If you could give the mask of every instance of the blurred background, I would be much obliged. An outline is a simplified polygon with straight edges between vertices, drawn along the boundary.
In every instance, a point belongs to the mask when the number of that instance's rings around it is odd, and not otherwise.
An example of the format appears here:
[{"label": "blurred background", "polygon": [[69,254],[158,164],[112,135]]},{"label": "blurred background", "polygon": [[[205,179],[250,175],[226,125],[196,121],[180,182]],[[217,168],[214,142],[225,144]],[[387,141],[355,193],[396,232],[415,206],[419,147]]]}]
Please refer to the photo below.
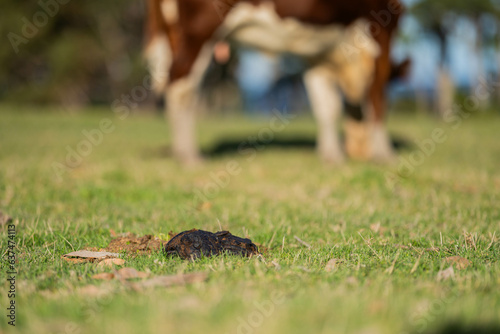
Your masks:
[{"label": "blurred background", "polygon": [[[148,72],[143,56],[143,22],[146,16],[146,0],[123,0],[119,2],[52,0],[42,0],[38,2],[21,2],[13,0],[2,0],[3,13],[0,28],[4,41],[0,53],[0,101],[12,104],[44,104],[55,106],[68,113],[81,111],[90,106],[109,106],[117,99],[142,83]],[[392,109],[407,111],[425,111],[439,115],[453,109],[453,103],[470,95],[479,86],[486,86],[491,93],[487,99],[480,99],[483,107],[498,105],[500,100],[500,0],[405,0],[407,12],[402,21],[393,51],[394,60],[401,60],[409,56],[412,60],[412,68],[408,79],[390,85],[389,92]],[[204,81],[205,95],[208,108],[212,112],[228,113],[243,109],[251,113],[265,113],[275,108],[299,112],[309,109],[301,78],[303,67],[299,60],[287,55],[277,59],[268,57],[252,50],[232,50],[230,62],[219,64],[214,61]],[[161,99],[151,93],[141,101],[140,110],[161,110]]]}]

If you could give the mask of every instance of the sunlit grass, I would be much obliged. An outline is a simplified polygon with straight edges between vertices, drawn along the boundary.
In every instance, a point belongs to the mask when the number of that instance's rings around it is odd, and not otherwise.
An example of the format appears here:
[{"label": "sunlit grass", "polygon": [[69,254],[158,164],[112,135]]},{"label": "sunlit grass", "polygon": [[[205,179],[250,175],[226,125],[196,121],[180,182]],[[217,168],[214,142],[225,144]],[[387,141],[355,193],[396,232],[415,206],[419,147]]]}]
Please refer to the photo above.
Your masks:
[{"label": "sunlit grass", "polygon": [[[225,333],[302,333],[335,332],[370,333],[427,332],[453,322],[470,325],[500,321],[500,249],[498,241],[500,222],[500,145],[498,139],[500,116],[491,114],[474,115],[455,130],[446,124],[424,116],[391,115],[389,125],[391,133],[414,144],[399,153],[407,160],[436,127],[444,129],[449,137],[408,177],[398,178],[395,186],[387,183],[387,174],[396,172],[399,167],[351,162],[339,167],[323,166],[312,149],[261,148],[254,157],[236,152],[214,157],[196,169],[184,169],[168,156],[168,131],[161,116],[132,116],[122,121],[110,113],[98,112],[67,115],[1,107],[0,112],[0,210],[14,218],[17,232],[17,331],[25,333],[117,333],[160,332]],[[94,264],[72,265],[60,258],[63,254],[86,247],[105,247],[111,239],[110,231],[157,235],[194,228],[216,231],[221,227],[241,236],[247,236],[266,250],[263,258],[216,257],[192,262],[166,258],[160,252],[138,257],[125,256],[126,265],[148,273],[152,276],[203,271],[209,273],[208,280],[199,284],[134,292],[118,281],[96,282],[90,276],[103,271]],[[230,118],[204,120],[199,124],[201,145],[208,150],[222,138],[243,141],[256,136],[269,122]],[[85,138],[81,131],[96,129],[103,118],[108,118],[114,127],[75,168],[68,168],[58,177],[53,163],[65,164],[68,148],[75,150]],[[297,136],[314,140],[315,127],[311,118],[299,117],[274,136],[285,139]],[[198,196],[233,161],[241,168],[222,186],[216,186],[205,204]],[[471,264],[465,269],[454,269],[454,278],[438,281],[438,272],[451,266],[445,259],[452,256],[465,257]],[[96,285],[103,293],[92,297],[84,292],[87,285]],[[0,244],[3,255],[7,246],[7,229],[2,228]],[[6,289],[7,265],[3,260],[0,277]],[[325,270],[330,259],[338,260],[332,270]],[[0,328],[11,329],[3,315]],[[295,236],[313,246],[309,249],[296,240]],[[8,301],[6,294],[2,293],[2,308]]]}]

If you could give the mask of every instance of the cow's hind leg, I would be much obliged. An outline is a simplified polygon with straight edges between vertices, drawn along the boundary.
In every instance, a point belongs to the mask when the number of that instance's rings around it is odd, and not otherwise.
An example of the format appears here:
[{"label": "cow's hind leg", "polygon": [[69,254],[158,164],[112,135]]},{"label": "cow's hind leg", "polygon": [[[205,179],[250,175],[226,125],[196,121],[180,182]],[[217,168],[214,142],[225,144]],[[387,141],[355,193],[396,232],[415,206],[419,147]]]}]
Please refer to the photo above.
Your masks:
[{"label": "cow's hind leg", "polygon": [[342,163],[344,160],[344,154],[341,147],[337,127],[337,123],[342,111],[342,99],[337,86],[328,69],[320,66],[307,70],[304,76],[304,82],[306,87],[313,112],[318,126],[317,145],[318,152],[321,158],[327,162],[332,163]]},{"label": "cow's hind leg", "polygon": [[371,150],[369,140],[370,140],[369,127],[366,117],[364,114],[362,106],[358,104],[351,104],[345,101],[346,118],[344,122],[345,144],[345,149],[348,157],[355,160],[366,161],[370,160],[371,156]]},{"label": "cow's hind leg", "polygon": [[395,160],[395,155],[390,138],[385,125],[386,102],[385,89],[390,77],[391,69],[390,52],[391,32],[385,30],[376,36],[381,48],[381,54],[376,60],[375,75],[369,93],[370,99],[369,109],[370,129],[371,160],[378,162],[390,162]]},{"label": "cow's hind leg", "polygon": [[396,159],[396,155],[394,151],[390,137],[385,124],[382,122],[375,122],[370,123],[369,133],[370,133],[371,159],[372,161],[380,163],[393,163]]}]

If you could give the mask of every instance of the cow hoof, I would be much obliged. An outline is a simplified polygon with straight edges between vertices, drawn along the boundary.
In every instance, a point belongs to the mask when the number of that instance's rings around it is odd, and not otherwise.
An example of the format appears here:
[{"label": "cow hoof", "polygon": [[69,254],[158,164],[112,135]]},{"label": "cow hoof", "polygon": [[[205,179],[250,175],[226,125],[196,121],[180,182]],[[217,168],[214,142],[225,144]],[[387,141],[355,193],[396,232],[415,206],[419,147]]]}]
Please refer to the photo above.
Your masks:
[{"label": "cow hoof", "polygon": [[373,124],[370,130],[370,143],[371,149],[370,160],[377,163],[382,163],[386,164],[395,162],[397,159],[389,136],[385,128],[382,124]]},{"label": "cow hoof", "polygon": [[365,122],[360,122],[353,120],[346,120],[344,125],[345,133],[345,148],[348,155],[350,159],[361,161],[370,161],[372,153],[372,149],[370,146],[370,130],[368,124]]},{"label": "cow hoof", "polygon": [[371,161],[377,163],[391,163],[396,161],[396,155],[394,151],[388,134],[383,124],[379,123],[361,122],[350,120],[345,121],[345,129],[346,139],[345,141],[346,151],[350,159],[361,161]]}]

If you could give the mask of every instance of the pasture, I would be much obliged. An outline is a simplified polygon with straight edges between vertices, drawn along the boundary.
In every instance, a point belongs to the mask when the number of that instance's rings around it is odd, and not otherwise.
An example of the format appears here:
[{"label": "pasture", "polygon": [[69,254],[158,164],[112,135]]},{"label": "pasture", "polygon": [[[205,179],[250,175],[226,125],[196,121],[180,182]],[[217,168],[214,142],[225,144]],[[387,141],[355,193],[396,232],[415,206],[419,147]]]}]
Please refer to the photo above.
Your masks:
[{"label": "pasture", "polygon": [[[454,324],[483,327],[484,332],[492,332],[487,326],[500,326],[500,149],[499,138],[500,118],[498,112],[479,112],[459,123],[448,124],[424,115],[391,113],[388,124],[391,134],[412,144],[399,152],[401,159],[418,161],[397,176],[398,163],[388,166],[350,161],[341,166],[322,165],[312,147],[288,148],[261,145],[263,140],[286,142],[294,138],[315,139],[315,126],[312,118],[303,116],[285,120],[282,127],[272,129],[269,120],[252,120],[235,117],[205,119],[199,123],[200,142],[207,151],[221,140],[258,142],[254,146],[214,155],[198,168],[183,169],[168,156],[168,129],[160,115],[131,115],[122,119],[104,109],[71,115],[36,108],[0,107],[0,211],[13,217],[16,228],[16,327],[7,325],[8,286],[8,233],[6,225],[1,227],[1,332],[36,333],[209,333],[441,333]],[[114,271],[92,263],[72,264],[61,258],[63,254],[88,247],[105,247],[112,238],[112,232],[165,237],[169,231],[179,232],[193,228],[216,231],[222,228],[240,236],[247,236],[263,250],[263,258],[213,257],[193,262],[167,258],[160,252],[143,255],[122,254],[125,265],[155,276],[199,272],[208,273],[206,281],[169,287],[133,289],[119,280],[103,281],[91,278],[95,274]],[[418,143],[430,138],[439,127],[446,138],[420,155]],[[69,149],[86,151],[72,168],[63,168]],[[96,135],[90,148],[81,143],[87,139],[82,130],[102,129],[102,138]]]}]

